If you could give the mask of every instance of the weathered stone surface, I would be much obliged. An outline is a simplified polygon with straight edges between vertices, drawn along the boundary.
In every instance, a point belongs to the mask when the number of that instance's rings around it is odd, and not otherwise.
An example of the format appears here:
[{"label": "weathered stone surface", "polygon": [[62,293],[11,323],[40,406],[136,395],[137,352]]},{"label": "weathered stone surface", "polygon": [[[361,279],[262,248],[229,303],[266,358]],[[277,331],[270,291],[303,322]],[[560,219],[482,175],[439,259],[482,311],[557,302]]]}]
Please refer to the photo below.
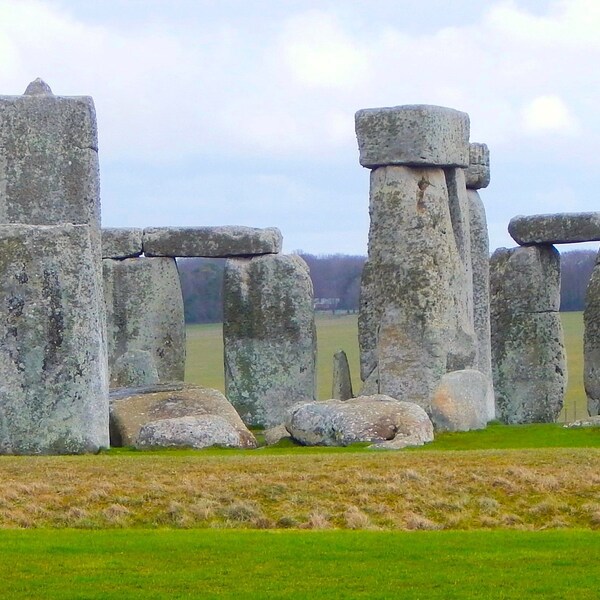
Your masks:
[{"label": "weathered stone surface", "polygon": [[545,244],[574,243],[600,240],[600,212],[547,214],[515,217],[509,222],[508,230],[513,239],[520,245]]},{"label": "weathered stone surface", "polygon": [[560,316],[558,312],[525,313],[497,312],[492,301],[492,357],[497,417],[508,424],[544,422],[554,422],[562,408],[567,381],[566,360]]},{"label": "weathered stone surface", "polygon": [[121,355],[134,350],[148,351],[152,356],[161,382],[182,381],[184,377],[185,359],[185,330],[183,302],[179,277],[175,260],[170,258],[146,258],[142,257],[122,260],[103,259],[104,281],[104,290],[107,312],[108,345],[109,365],[111,372],[111,387],[118,386],[114,372],[114,365]]},{"label": "weathered stone surface", "polygon": [[227,257],[249,256],[280,253],[282,245],[282,234],[277,228],[267,228],[261,229],[237,226],[227,227],[168,227],[148,228],[144,229],[143,238],[143,248],[145,256],[194,257]]},{"label": "weathered stone surface", "polygon": [[120,259],[140,256],[142,253],[142,237],[143,229],[139,228],[103,228],[101,232],[102,242],[102,258]]},{"label": "weathered stone surface", "polygon": [[564,428],[581,428],[596,427],[600,427],[600,415],[595,415],[590,417],[587,419],[577,420],[563,425]]},{"label": "weathered stone surface", "polygon": [[201,416],[190,416],[166,419],[150,422],[142,426],[135,442],[135,447],[139,449],[164,448],[193,448],[198,449],[216,446],[235,448],[246,448],[244,440],[240,434],[231,424],[228,420],[217,415],[203,415]]},{"label": "weathered stone surface", "polygon": [[[477,190],[468,190],[471,248],[471,265],[473,285],[473,318],[476,341],[476,355],[475,368],[487,376],[493,392],[493,383],[491,359],[490,297],[489,268],[489,241],[485,209]],[[493,393],[488,398],[488,420],[493,420],[495,416],[495,403]]]},{"label": "weathered stone surface", "polygon": [[493,394],[489,377],[476,370],[462,370],[448,373],[442,377],[433,394],[430,416],[436,431],[466,431],[485,428],[489,418],[489,406],[493,399]]},{"label": "weathered stone surface", "polygon": [[288,439],[292,437],[285,427],[286,426],[282,424],[275,427],[270,428],[263,431],[264,439],[267,446],[275,445],[276,444],[283,439]]},{"label": "weathered stone surface", "polygon": [[100,260],[100,215],[97,130],[94,103],[90,97],[68,97],[54,96],[44,81],[32,82],[23,96],[0,96],[0,223],[24,223],[38,225],[50,225],[66,223],[87,224],[91,227],[92,246]]},{"label": "weathered stone surface", "polygon": [[103,309],[102,286],[95,264],[90,238],[90,227],[83,225],[38,226],[13,224],[0,227],[0,452],[15,454],[55,454],[93,452],[108,445],[108,390],[106,349],[100,332],[103,325]]},{"label": "weathered stone surface", "polygon": [[486,144],[478,143],[471,143],[469,153],[469,165],[465,171],[466,184],[467,188],[475,190],[488,187],[490,180],[490,161],[489,150]]},{"label": "weathered stone surface", "polygon": [[313,288],[306,263],[298,256],[270,255],[246,259],[232,259],[227,261],[224,276],[224,322],[225,380],[226,394],[247,424],[273,426],[282,423],[288,408],[299,401],[313,400],[315,396],[316,337],[313,306]]},{"label": "weathered stone surface", "polygon": [[435,166],[446,167],[469,167],[469,116],[465,113],[443,107],[427,105],[408,105],[402,106],[359,110],[354,117],[360,155],[360,165],[370,168],[392,165]]},{"label": "weathered stone surface", "polygon": [[[371,226],[369,236],[369,258],[361,292],[361,314],[359,318],[359,337],[363,377],[367,374],[366,389],[413,401],[428,410],[432,392],[440,378],[448,371],[472,367],[475,359],[475,338],[469,306],[465,293],[468,289],[467,270],[457,247],[444,171],[440,169],[412,169],[405,167],[382,167],[371,172]],[[467,242],[467,233],[463,230],[460,234],[462,241]]]},{"label": "weathered stone surface", "polygon": [[560,304],[560,256],[555,247],[548,245],[512,248],[498,248],[493,254],[490,260],[490,301],[497,313],[522,313],[558,311]]},{"label": "weathered stone surface", "polygon": [[288,413],[285,424],[292,437],[300,443],[306,445],[344,446],[357,442],[384,442],[392,440],[400,447],[408,445],[420,445],[433,440],[433,427],[429,418],[423,409],[414,403],[399,401],[386,395],[364,396],[344,401],[333,399],[325,401],[301,403],[291,408]]},{"label": "weathered stone surface", "polygon": [[584,384],[586,392],[588,405],[588,411],[590,415],[600,415],[600,409],[600,264],[597,263],[593,271],[587,288],[584,315]]},{"label": "weathered stone surface", "polygon": [[115,446],[127,446],[136,443],[141,428],[146,424],[183,417],[219,417],[227,421],[242,441],[242,447],[252,448],[256,446],[256,441],[253,435],[248,431],[235,410],[222,393],[216,390],[188,384],[173,384],[114,390],[110,395],[110,422],[111,444]]},{"label": "weathered stone surface", "polygon": [[332,399],[347,400],[353,397],[353,393],[351,379],[350,370],[346,353],[342,350],[338,350],[334,355],[333,366]]},{"label": "weathered stone surface", "polygon": [[112,368],[112,381],[113,387],[134,387],[158,384],[160,380],[154,359],[151,353],[144,350],[135,349],[126,352],[117,358]]}]

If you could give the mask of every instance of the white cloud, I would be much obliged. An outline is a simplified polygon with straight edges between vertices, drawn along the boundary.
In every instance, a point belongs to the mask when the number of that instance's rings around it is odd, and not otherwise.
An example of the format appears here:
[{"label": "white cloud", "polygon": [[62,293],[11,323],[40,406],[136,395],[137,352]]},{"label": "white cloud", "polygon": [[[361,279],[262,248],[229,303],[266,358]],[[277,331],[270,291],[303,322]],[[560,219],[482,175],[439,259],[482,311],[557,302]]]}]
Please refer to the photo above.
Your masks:
[{"label": "white cloud", "polygon": [[521,113],[523,126],[526,132],[533,134],[544,133],[550,133],[571,134],[577,132],[579,128],[577,123],[564,102],[561,98],[555,95],[546,95],[537,97],[532,100],[523,108]]}]

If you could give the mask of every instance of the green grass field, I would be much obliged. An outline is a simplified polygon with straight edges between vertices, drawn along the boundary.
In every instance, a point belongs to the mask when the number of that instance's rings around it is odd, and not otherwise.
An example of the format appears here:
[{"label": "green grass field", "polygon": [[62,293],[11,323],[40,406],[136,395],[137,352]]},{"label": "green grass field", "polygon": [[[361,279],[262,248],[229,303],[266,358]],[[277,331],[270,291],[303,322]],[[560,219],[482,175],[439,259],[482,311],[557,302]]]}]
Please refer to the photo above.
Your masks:
[{"label": "green grass field", "polygon": [[[346,351],[350,365],[355,394],[360,388],[358,340],[357,339],[357,315],[336,315],[324,314],[317,317],[317,337],[318,343],[317,382],[319,399],[328,399],[331,394],[333,353],[340,348]],[[224,391],[222,326],[218,323],[209,325],[192,325],[187,328],[187,349],[186,380]],[[568,385],[565,401],[565,406],[558,420],[562,422],[586,417],[587,413],[587,402],[583,385],[583,316],[581,312],[561,313],[563,323],[568,360]]]}]

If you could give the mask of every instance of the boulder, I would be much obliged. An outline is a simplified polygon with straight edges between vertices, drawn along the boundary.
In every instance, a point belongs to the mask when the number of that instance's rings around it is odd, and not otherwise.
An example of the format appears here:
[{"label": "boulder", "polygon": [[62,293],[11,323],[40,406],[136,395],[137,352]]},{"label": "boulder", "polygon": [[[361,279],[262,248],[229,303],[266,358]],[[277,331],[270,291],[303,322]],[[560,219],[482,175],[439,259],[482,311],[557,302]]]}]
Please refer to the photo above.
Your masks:
[{"label": "boulder", "polygon": [[334,354],[333,365],[332,398],[342,400],[347,400],[353,397],[353,392],[352,387],[350,370],[346,353],[342,350],[339,350]]},{"label": "boulder", "polygon": [[223,326],[226,394],[246,424],[269,427],[282,423],[288,408],[299,401],[314,400],[315,394],[316,333],[314,319],[312,284],[307,264],[298,256],[268,255],[247,259],[231,259],[227,261],[224,276],[224,322]]},{"label": "boulder", "polygon": [[101,230],[102,248],[102,258],[120,259],[136,257],[142,255],[142,236],[143,230],[140,228],[104,228]]},{"label": "boulder", "polygon": [[475,190],[488,187],[490,181],[490,161],[489,150],[486,144],[478,143],[470,143],[469,150],[469,165],[465,171],[466,185],[468,189]]},{"label": "boulder", "polygon": [[582,212],[576,213],[546,214],[527,216],[515,216],[509,223],[508,230],[513,239],[520,245],[574,243],[600,240],[600,212]]},{"label": "boulder", "polygon": [[600,409],[600,264],[596,263],[587,287],[584,314],[584,384],[587,397],[588,411],[590,415],[600,415]]},{"label": "boulder", "polygon": [[489,418],[489,406],[493,401],[493,397],[490,379],[477,370],[462,370],[448,373],[442,377],[433,394],[430,416],[436,431],[466,431],[485,428]]},{"label": "boulder", "polygon": [[420,445],[433,440],[433,427],[429,418],[423,409],[413,403],[400,401],[385,395],[377,395],[355,398],[344,401],[335,399],[297,404],[288,411],[285,426],[295,440],[304,445],[344,446],[357,442],[370,442],[383,443],[387,441],[395,441],[398,447],[412,445]]},{"label": "boulder", "polygon": [[104,309],[101,280],[95,265],[89,226],[68,224],[51,226],[13,224],[0,227],[0,454],[63,454],[95,452],[108,446],[108,385],[106,348],[101,334],[104,323]]},{"label": "boulder", "polygon": [[407,105],[398,107],[364,109],[357,112],[355,118],[355,124],[360,156],[360,165],[371,168],[393,165],[452,167],[469,167],[469,119],[468,114],[444,107],[427,105]]},{"label": "boulder", "polygon": [[144,229],[143,238],[143,248],[145,256],[192,257],[219,257],[224,258],[240,256],[249,256],[280,253],[282,245],[282,234],[277,228],[269,228],[261,229],[238,226],[227,227],[157,227]]},{"label": "boulder", "polygon": [[190,448],[199,449],[214,446],[219,446],[233,448],[247,448],[246,441],[237,429],[226,419],[217,415],[203,415],[172,418],[149,422],[142,426],[135,442],[135,447],[139,449],[168,448]]},{"label": "boulder", "polygon": [[[189,384],[173,384],[120,389],[112,391],[110,395],[110,420],[111,446],[128,446],[136,444],[141,429],[145,424],[188,417],[208,418],[217,417],[229,423],[229,429],[234,429],[242,447],[253,449],[256,445],[256,440],[243,423],[235,410],[222,393],[216,390]],[[157,430],[153,425],[151,431]],[[220,430],[224,431],[223,427],[219,426]],[[181,431],[176,428],[172,431]]]},{"label": "boulder", "polygon": [[274,445],[283,439],[288,439],[292,437],[285,427],[286,426],[282,424],[275,427],[269,428],[264,430],[263,432],[265,443],[268,446]]},{"label": "boulder", "polygon": [[116,362],[123,355],[133,351],[145,351],[150,353],[161,382],[183,381],[185,365],[185,330],[183,301],[180,281],[175,260],[171,258],[149,258],[142,257],[121,260],[103,259],[105,301],[107,310],[108,347],[111,387],[120,386],[115,368]]}]

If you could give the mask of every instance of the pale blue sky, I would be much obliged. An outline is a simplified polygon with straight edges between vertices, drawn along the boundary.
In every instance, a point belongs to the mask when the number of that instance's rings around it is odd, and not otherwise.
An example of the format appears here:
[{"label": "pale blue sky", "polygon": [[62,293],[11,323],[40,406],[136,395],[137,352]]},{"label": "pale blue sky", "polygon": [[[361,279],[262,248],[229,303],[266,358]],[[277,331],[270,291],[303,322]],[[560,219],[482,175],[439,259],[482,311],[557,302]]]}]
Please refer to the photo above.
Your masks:
[{"label": "pale blue sky", "polygon": [[481,194],[487,209],[492,247],[514,245],[505,231],[510,218],[516,214],[599,210],[597,177],[600,172],[600,35],[600,4],[597,0],[541,1],[387,1],[272,1],[0,0],[0,94],[20,94],[37,75],[45,79],[57,94],[94,96],[99,121],[103,216],[105,226],[192,225],[222,225],[277,226],[283,231],[285,251],[300,249],[315,253],[366,253],[368,226],[368,171],[359,166],[352,114],[360,108],[420,103],[445,105],[470,113],[472,140],[488,143],[492,158],[492,183]]}]

